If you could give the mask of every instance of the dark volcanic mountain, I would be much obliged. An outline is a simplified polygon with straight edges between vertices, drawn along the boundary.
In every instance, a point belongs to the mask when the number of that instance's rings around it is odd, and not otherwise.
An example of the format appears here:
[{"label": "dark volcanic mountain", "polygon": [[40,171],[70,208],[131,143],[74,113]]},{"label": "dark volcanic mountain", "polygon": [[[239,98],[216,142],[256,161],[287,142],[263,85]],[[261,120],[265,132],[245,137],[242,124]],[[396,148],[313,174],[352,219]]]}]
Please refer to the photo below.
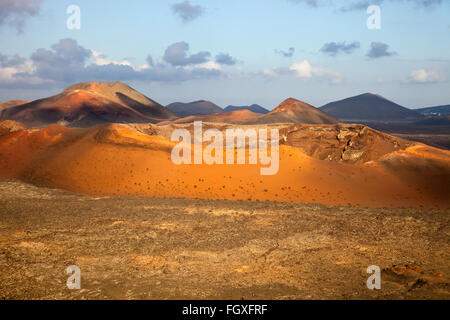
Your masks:
[{"label": "dark volcanic mountain", "polygon": [[102,123],[154,123],[166,120],[172,120],[178,118],[174,113],[123,83],[119,82],[102,82],[98,83],[82,83],[71,86],[58,95],[34,101],[6,109],[1,113],[0,120],[12,120],[21,122],[31,126],[46,126],[52,124],[57,124],[76,127],[86,127]]},{"label": "dark volcanic mountain", "polygon": [[215,114],[224,112],[224,110],[212,102],[203,100],[198,100],[200,101],[196,101],[188,103],[175,102],[166,106],[167,108],[175,113],[180,116],[183,117],[202,115]]},{"label": "dark volcanic mountain", "polygon": [[293,98],[289,98],[283,102],[276,108],[272,111],[253,120],[248,122],[250,124],[281,123],[291,122],[310,124],[331,124],[338,123],[339,120],[315,107]]},{"label": "dark volcanic mountain", "polygon": [[342,100],[329,103],[319,108],[323,111],[333,116],[345,121],[391,121],[418,120],[424,117],[416,112],[401,106],[378,95],[367,93]]},{"label": "dark volcanic mountain", "polygon": [[252,104],[254,105],[246,106],[228,106],[223,110],[226,112],[230,112],[242,110],[249,110],[256,113],[265,114],[269,113],[269,110],[266,109],[257,104]]},{"label": "dark volcanic mountain", "polygon": [[439,116],[450,116],[450,105],[442,105],[444,106],[429,107],[417,109],[414,109],[414,111],[418,112],[423,115],[428,116],[432,115]]}]

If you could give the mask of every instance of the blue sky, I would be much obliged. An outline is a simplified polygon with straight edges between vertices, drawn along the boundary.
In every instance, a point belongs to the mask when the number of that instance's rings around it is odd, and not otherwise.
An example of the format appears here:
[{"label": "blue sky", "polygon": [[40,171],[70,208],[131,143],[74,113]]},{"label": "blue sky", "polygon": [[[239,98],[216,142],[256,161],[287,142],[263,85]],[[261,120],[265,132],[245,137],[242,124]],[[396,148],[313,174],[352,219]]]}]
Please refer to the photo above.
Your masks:
[{"label": "blue sky", "polygon": [[[74,82],[87,81],[124,81],[160,103],[167,104],[176,101],[210,100],[221,106],[257,103],[271,109],[290,96],[320,106],[331,101],[367,92],[380,94],[400,104],[412,108],[450,103],[450,1],[441,0],[264,0],[234,0],[162,1],[134,0],[130,1],[42,0],[21,1],[22,5],[13,5],[14,0],[3,0],[0,6],[0,100],[20,99],[34,99],[57,93]],[[365,25],[369,15],[366,11],[367,3],[380,5],[381,11],[381,30],[371,30]],[[67,29],[67,7],[73,4],[81,9],[81,30]],[[361,9],[347,10],[354,4],[361,4]]]}]

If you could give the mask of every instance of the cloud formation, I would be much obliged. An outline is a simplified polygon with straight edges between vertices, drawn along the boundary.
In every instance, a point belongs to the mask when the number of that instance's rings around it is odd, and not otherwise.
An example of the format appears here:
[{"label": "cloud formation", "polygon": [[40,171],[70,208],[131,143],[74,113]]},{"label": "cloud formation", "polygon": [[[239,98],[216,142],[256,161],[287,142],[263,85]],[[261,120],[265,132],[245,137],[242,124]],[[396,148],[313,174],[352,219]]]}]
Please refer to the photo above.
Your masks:
[{"label": "cloud formation", "polygon": [[17,55],[18,54],[12,55],[4,55],[0,53],[0,67],[13,67],[21,64],[25,62],[25,59]]},{"label": "cloud formation", "polygon": [[320,50],[321,52],[330,56],[334,57],[341,52],[348,54],[350,54],[357,49],[360,48],[360,43],[356,41],[348,44],[345,42],[333,42],[325,43],[323,47]]},{"label": "cloud formation", "polygon": [[133,81],[156,82],[181,82],[196,79],[205,79],[223,76],[220,66],[212,60],[205,58],[205,54],[186,55],[186,50],[181,50],[181,55],[174,54],[174,48],[190,48],[187,43],[169,45],[164,56],[168,61],[154,63],[153,58],[149,55],[146,60],[146,64],[137,67],[127,60],[117,61],[109,59],[101,53],[85,48],[72,39],[62,39],[48,49],[40,48],[33,52],[29,58],[24,58],[17,55],[11,56],[0,54],[0,87],[7,88],[37,88],[60,87],[78,82],[101,81]]},{"label": "cloud formation", "polygon": [[152,56],[150,55],[148,55],[146,59],[146,61],[149,67],[150,66],[154,66],[154,62]]},{"label": "cloud formation", "polygon": [[[340,12],[345,12],[357,10],[363,10],[367,9],[371,5],[380,5],[384,3],[401,3],[412,4],[418,7],[430,7],[437,6],[443,3],[443,0],[356,0],[352,2],[348,1],[336,0],[290,0],[290,2],[297,4],[305,4],[313,8],[323,6],[334,6],[338,7]],[[347,3],[343,6],[342,3]]]},{"label": "cloud formation", "polygon": [[216,55],[215,62],[222,65],[227,65],[231,66],[232,65],[236,65],[238,61],[236,61],[238,60],[227,53],[218,53],[220,54]]},{"label": "cloud formation", "polygon": [[320,67],[313,67],[309,61],[305,59],[305,60],[292,64],[289,68],[284,67],[280,67],[268,69],[265,69],[263,73],[264,76],[273,78],[279,76],[293,76],[299,78],[305,79],[318,78],[326,79],[332,84],[338,84],[343,81],[343,77],[340,73]]},{"label": "cloud formation", "polygon": [[56,81],[71,82],[76,80],[85,69],[85,63],[93,54],[91,50],[86,49],[78,44],[74,39],[64,39],[51,46],[51,50],[41,48],[35,51],[30,58],[35,68],[34,75],[38,77]]},{"label": "cloud formation", "polygon": [[321,1],[317,0],[291,0],[290,2],[297,4],[303,3],[301,4],[306,4],[312,7],[317,7]]},{"label": "cloud formation", "polygon": [[196,19],[202,15],[203,14],[203,10],[201,6],[197,5],[191,5],[189,1],[185,1],[183,2],[177,3],[172,5],[171,8],[172,8],[172,12],[182,20],[182,22],[186,23]]},{"label": "cloud formation", "polygon": [[164,60],[174,66],[185,66],[195,64],[200,64],[208,61],[208,58],[212,55],[207,51],[202,51],[192,55],[188,55],[189,48],[189,44],[185,42],[178,42],[169,46],[166,50],[163,57]]},{"label": "cloud formation", "polygon": [[388,2],[394,3],[396,2],[401,3],[412,4],[416,7],[421,7],[426,8],[430,7],[437,6],[443,3],[443,0],[360,0],[350,4],[346,6],[342,6],[340,9],[341,12],[345,12],[359,10],[365,10],[371,5],[380,5],[384,3],[390,3]]},{"label": "cloud formation", "polygon": [[444,75],[443,75],[441,71],[437,70],[417,69],[419,70],[413,70],[410,74],[409,78],[404,82],[409,83],[419,83],[417,84],[423,83],[421,84],[428,83],[435,83],[442,82],[446,81],[446,79]]},{"label": "cloud formation", "polygon": [[372,59],[375,59],[383,57],[387,57],[392,56],[397,54],[397,53],[393,51],[389,51],[389,45],[386,44],[381,42],[372,42],[369,50],[366,56]]},{"label": "cloud formation", "polygon": [[30,17],[35,16],[39,13],[41,4],[43,0],[0,0],[0,25],[8,25],[13,28],[17,30],[18,33],[22,33],[24,29],[26,19]]},{"label": "cloud formation", "polygon": [[291,46],[287,52],[285,51],[280,50],[279,52],[279,50],[275,50],[275,53],[280,54],[282,56],[287,58],[291,58],[294,54],[295,52],[295,48],[292,47]]}]

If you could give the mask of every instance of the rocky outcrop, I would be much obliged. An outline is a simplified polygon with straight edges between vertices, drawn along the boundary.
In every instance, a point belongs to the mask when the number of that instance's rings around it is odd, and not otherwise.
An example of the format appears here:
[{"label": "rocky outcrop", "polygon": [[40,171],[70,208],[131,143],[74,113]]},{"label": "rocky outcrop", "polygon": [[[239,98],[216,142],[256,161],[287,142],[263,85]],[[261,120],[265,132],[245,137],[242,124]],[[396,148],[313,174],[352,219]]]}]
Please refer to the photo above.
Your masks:
[{"label": "rocky outcrop", "polygon": [[280,137],[286,137],[280,140],[280,143],[296,147],[301,149],[309,156],[323,160],[351,163],[363,163],[378,159],[387,154],[397,150],[403,149],[412,144],[411,142],[382,133],[363,125],[349,125],[345,124],[331,125],[311,125],[297,124],[281,130]]}]

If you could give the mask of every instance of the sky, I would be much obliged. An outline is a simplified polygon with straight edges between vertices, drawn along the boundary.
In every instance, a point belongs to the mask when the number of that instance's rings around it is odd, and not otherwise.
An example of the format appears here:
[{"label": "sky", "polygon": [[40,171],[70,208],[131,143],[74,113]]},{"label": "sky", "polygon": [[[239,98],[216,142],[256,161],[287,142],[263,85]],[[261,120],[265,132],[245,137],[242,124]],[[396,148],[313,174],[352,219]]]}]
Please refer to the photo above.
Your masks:
[{"label": "sky", "polygon": [[122,81],[163,105],[178,101],[209,100],[221,106],[259,104],[271,110],[286,98],[293,97],[319,107],[329,102],[368,92],[379,94],[401,105],[411,108],[450,104],[450,1],[442,0],[192,0],[134,0],[130,1],[82,0],[0,0],[0,101],[15,99],[33,100],[56,94],[74,83],[96,81]]}]

